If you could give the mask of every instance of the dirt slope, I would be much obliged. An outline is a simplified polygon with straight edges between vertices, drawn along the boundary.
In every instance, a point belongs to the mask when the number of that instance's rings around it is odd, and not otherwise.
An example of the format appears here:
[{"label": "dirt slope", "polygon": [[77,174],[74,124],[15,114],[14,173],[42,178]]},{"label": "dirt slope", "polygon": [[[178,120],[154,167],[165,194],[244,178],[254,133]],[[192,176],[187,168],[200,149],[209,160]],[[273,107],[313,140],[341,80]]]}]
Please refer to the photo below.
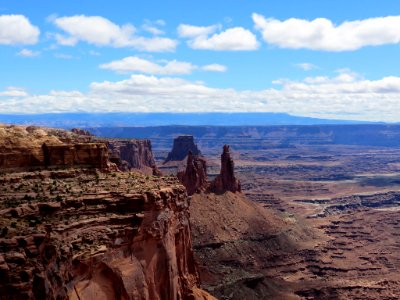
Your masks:
[{"label": "dirt slope", "polygon": [[267,209],[258,204],[247,199],[243,194],[228,192],[222,195],[208,194],[197,194],[192,197],[190,209],[192,233],[196,259],[200,265],[200,274],[203,287],[220,299],[300,299],[292,292],[289,284],[268,274],[270,263],[277,264],[282,259],[310,245],[317,234],[306,229],[304,225],[289,215],[284,215],[272,210]]}]

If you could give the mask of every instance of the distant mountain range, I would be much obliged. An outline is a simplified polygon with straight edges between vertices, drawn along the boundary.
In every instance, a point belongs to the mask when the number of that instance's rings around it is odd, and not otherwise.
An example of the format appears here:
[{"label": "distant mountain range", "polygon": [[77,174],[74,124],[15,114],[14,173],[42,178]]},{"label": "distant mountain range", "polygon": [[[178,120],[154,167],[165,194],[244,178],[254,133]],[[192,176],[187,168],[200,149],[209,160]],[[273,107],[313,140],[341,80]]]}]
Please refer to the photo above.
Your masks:
[{"label": "distant mountain range", "polygon": [[224,126],[239,126],[250,125],[254,126],[273,125],[299,125],[352,124],[373,124],[369,122],[346,120],[323,119],[295,116],[284,113],[61,113],[59,114],[46,114],[16,115],[0,114],[0,123],[5,123],[27,125],[35,125],[66,128],[79,127],[110,127],[133,126],[155,126],[178,125],[197,126],[201,125]]}]

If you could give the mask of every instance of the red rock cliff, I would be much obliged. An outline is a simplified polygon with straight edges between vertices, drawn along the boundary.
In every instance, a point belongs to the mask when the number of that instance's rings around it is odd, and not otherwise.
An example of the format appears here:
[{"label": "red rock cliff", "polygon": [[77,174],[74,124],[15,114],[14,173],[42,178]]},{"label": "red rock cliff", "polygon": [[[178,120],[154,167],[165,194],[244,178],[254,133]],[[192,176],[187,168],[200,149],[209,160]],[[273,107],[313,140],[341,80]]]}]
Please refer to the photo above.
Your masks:
[{"label": "red rock cliff", "polygon": [[[24,127],[13,127],[5,128],[0,126],[0,153],[14,153],[18,160],[25,151],[27,160],[10,163],[9,159],[2,163],[25,168],[22,171],[3,169],[0,175],[0,238],[0,299],[143,299],[147,300],[170,299],[214,299],[199,288],[199,278],[193,255],[189,216],[189,205],[186,190],[176,179],[147,176],[138,173],[118,172],[98,172],[99,167],[108,162],[106,158],[107,150],[105,145],[96,143],[70,144],[64,142],[69,136],[61,138],[34,127],[31,132]],[[32,161],[46,167],[30,171]]]},{"label": "red rock cliff", "polygon": [[8,126],[0,126],[0,172],[17,171],[32,169],[66,167],[74,167],[99,168],[103,169],[108,167],[108,153],[107,148],[104,142],[88,143],[90,142],[81,142],[80,138],[74,139],[72,133],[60,130],[55,130],[43,129],[38,127]]},{"label": "red rock cliff", "polygon": [[145,139],[143,140],[108,140],[108,146],[111,151],[111,161],[116,163],[120,170],[127,171],[133,169],[137,169],[142,171],[145,173],[157,175],[157,169],[153,155],[152,150],[151,144],[150,140]]},{"label": "red rock cliff", "polygon": [[199,279],[193,255],[189,221],[188,202],[185,188],[173,179],[147,179],[144,175],[129,173],[97,174],[80,173],[76,170],[2,174],[0,183],[8,188],[0,194],[0,287],[0,295],[14,299],[206,299],[209,295],[199,289]]}]

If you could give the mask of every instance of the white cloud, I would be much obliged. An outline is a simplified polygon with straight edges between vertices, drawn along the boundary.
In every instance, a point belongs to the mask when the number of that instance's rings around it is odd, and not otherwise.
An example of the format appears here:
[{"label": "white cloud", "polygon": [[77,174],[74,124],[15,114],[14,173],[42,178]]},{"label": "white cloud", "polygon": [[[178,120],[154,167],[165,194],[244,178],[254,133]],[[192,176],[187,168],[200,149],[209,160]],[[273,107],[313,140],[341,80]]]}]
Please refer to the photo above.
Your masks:
[{"label": "white cloud", "polygon": [[29,20],[25,16],[21,15],[0,15],[0,45],[15,45],[20,44],[29,45],[36,44],[38,40],[40,33],[39,28],[31,24]]},{"label": "white cloud", "polygon": [[120,26],[115,24],[109,20],[100,16],[95,16],[75,15],[77,16],[54,18],[52,22],[59,28],[64,31],[67,35],[57,34],[56,37],[57,42],[61,45],[71,46],[76,45],[80,40],[97,46],[109,46],[119,48],[124,47],[128,47],[143,51],[157,52],[168,51],[174,51],[177,45],[177,41],[167,38],[154,37],[152,38],[147,38],[135,35],[136,29],[132,24],[127,24]]},{"label": "white cloud", "polygon": [[212,88],[201,82],[185,80],[180,78],[166,77],[158,78],[153,76],[139,75],[133,75],[125,80],[114,82],[107,81],[91,83],[89,93],[82,93],[78,91],[53,91],[46,95],[24,95],[15,91],[6,91],[10,96],[0,102],[0,113],[34,113],[57,112],[77,112],[81,111],[92,112],[180,112],[285,112],[298,115],[327,118],[352,119],[379,121],[400,121],[400,77],[389,76],[378,80],[370,80],[363,78],[357,74],[343,72],[334,77],[308,77],[301,81],[281,80],[274,82],[280,86],[257,91],[239,91],[232,89]]},{"label": "white cloud", "polygon": [[339,25],[334,24],[331,20],[324,18],[318,18],[311,21],[302,19],[293,18],[282,21],[271,18],[267,18],[254,12],[252,16],[256,28],[262,33],[263,38],[268,44],[277,46],[282,48],[297,49],[305,49],[329,51],[350,51],[359,49],[366,46],[375,46],[389,44],[398,44],[400,41],[400,16],[391,16],[344,22]]},{"label": "white cloud", "polygon": [[236,27],[227,29],[224,31],[218,32],[222,29],[220,25],[214,25],[205,27],[203,26],[197,26],[182,24],[178,28],[179,37],[188,38],[188,46],[195,49],[200,49],[220,51],[235,51],[254,50],[259,48],[259,44],[254,34],[250,31],[241,27]]},{"label": "white cloud", "polygon": [[100,65],[100,68],[105,69],[112,70],[121,73],[134,72],[158,75],[174,75],[191,74],[194,70],[201,69],[205,71],[213,71],[222,72],[226,71],[226,67],[222,65],[216,64],[207,65],[202,67],[197,66],[189,62],[175,61],[177,60],[167,61],[163,61],[159,63],[154,62],[141,58],[134,56],[123,58],[123,59]]},{"label": "white cloud", "polygon": [[206,65],[202,67],[202,70],[207,71],[221,72],[225,72],[227,71],[227,67],[223,65],[217,64],[208,64],[210,65]]},{"label": "white cloud", "polygon": [[165,21],[161,20],[152,21],[148,20],[145,20],[145,22],[142,26],[142,29],[154,35],[162,35],[166,33],[161,29],[160,30],[159,26],[165,26]]},{"label": "white cloud", "polygon": [[154,26],[147,24],[143,24],[142,27],[142,29],[154,35],[161,35],[166,33],[162,30]]},{"label": "white cloud", "polygon": [[202,26],[196,26],[185,24],[180,24],[178,27],[178,34],[180,37],[189,38],[195,38],[199,36],[206,36],[217,31],[220,27],[220,25]]},{"label": "white cloud", "polygon": [[18,56],[25,57],[34,57],[40,55],[40,52],[36,51],[34,51],[27,49],[23,49],[17,53]]},{"label": "white cloud", "polygon": [[24,89],[19,87],[7,87],[4,92],[0,92],[0,97],[24,97],[28,96],[28,95]]},{"label": "white cloud", "polygon": [[135,72],[153,74],[163,75],[180,74],[190,74],[196,67],[190,63],[186,62],[180,62],[175,60],[169,61],[162,65],[152,62],[148,60],[133,56],[123,59],[100,65],[100,68],[112,70],[118,72]]},{"label": "white cloud", "polygon": [[308,71],[319,68],[315,65],[310,63],[297,63],[299,64],[295,64],[295,66],[305,71]]}]

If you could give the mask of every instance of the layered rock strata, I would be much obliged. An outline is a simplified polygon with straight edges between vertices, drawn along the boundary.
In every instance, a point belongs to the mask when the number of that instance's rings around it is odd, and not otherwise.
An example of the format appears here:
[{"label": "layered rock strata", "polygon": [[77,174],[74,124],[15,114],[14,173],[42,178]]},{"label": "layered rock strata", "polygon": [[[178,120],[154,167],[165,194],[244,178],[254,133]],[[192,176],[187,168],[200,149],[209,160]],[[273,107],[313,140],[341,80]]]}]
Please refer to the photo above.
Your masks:
[{"label": "layered rock strata", "polygon": [[[1,160],[0,169],[0,259],[0,299],[158,299],[214,299],[199,288],[199,278],[193,256],[186,189],[174,178],[159,178],[138,173],[112,172],[110,168],[102,169],[104,164],[108,165],[108,151],[105,143],[71,143],[82,139],[79,135],[69,132],[30,127],[0,126],[0,154],[13,154]],[[10,171],[9,166],[16,167]]]},{"label": "layered rock strata", "polygon": [[189,151],[191,151],[193,155],[197,156],[201,155],[201,153],[197,146],[194,142],[194,140],[193,136],[189,135],[186,135],[182,136],[178,136],[178,137],[174,139],[172,151],[168,154],[167,158],[164,163],[166,163],[170,161],[180,161],[184,159],[188,155]]},{"label": "layered rock strata", "polygon": [[0,126],[0,172],[18,171],[32,169],[68,167],[76,167],[97,168],[104,169],[109,167],[108,162],[108,151],[105,143],[97,142],[96,143],[84,142],[80,139],[75,137],[72,133],[70,135],[60,130],[47,130],[37,127]]},{"label": "layered rock strata", "polygon": [[0,182],[4,188],[0,195],[0,288],[0,299],[186,299],[199,299],[192,295],[208,295],[198,289],[199,280],[193,255],[186,190],[173,179],[150,178],[143,175],[130,173],[94,173],[76,170],[47,171],[6,174],[0,177]]},{"label": "layered rock strata", "polygon": [[137,169],[142,171],[147,174],[160,175],[160,174],[156,166],[152,151],[152,148],[150,140],[145,139],[143,140],[111,140],[107,141],[107,143],[111,153],[110,158],[111,161],[117,164],[118,168],[123,171],[128,171],[133,169]]},{"label": "layered rock strata", "polygon": [[194,156],[190,150],[187,158],[187,162],[185,171],[178,172],[177,176],[179,180],[186,188],[188,195],[193,195],[194,193],[198,193],[206,190],[208,184],[207,177],[207,168],[205,159],[195,155]]},{"label": "layered rock strata", "polygon": [[78,128],[72,128],[71,131],[72,132],[78,135],[85,136],[94,136],[87,130],[86,130]]}]

